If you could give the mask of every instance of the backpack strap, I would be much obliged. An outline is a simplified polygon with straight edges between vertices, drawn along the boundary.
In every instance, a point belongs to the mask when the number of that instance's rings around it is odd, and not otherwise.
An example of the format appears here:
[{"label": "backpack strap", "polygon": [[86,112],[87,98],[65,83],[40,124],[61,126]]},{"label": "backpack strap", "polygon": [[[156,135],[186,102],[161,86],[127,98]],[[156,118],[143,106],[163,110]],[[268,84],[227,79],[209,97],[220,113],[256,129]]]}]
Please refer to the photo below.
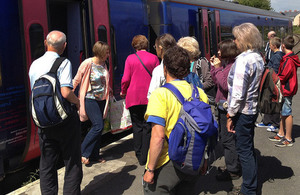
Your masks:
[{"label": "backpack strap", "polygon": [[172,92],[181,104],[183,104],[185,102],[185,98],[184,98],[179,90],[173,85],[169,83],[167,83],[161,87],[164,87],[168,89]]},{"label": "backpack strap", "polygon": [[58,69],[61,64],[66,58],[64,57],[60,57],[56,59],[52,66],[51,70],[48,72],[52,73],[56,73]]}]

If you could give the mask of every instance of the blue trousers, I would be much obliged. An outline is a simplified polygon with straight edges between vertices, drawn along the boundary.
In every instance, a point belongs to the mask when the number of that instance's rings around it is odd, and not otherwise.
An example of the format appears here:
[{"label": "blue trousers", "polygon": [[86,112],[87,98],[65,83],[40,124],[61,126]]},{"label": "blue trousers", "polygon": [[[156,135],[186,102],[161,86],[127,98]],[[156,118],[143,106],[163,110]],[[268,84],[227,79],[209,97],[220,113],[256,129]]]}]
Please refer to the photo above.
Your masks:
[{"label": "blue trousers", "polygon": [[246,195],[255,195],[257,188],[257,160],[256,155],[254,149],[254,134],[255,122],[257,118],[257,114],[253,115],[247,115],[239,113],[233,118],[233,121],[236,133],[236,147],[239,157],[242,168],[242,173],[243,181],[241,189],[241,192]]},{"label": "blue trousers", "polygon": [[100,157],[99,153],[101,140],[102,132],[104,126],[103,117],[103,113],[106,101],[105,100],[101,101],[94,100],[92,99],[86,98],[85,101],[85,109],[88,117],[92,124],[91,128],[84,139],[81,146],[82,156],[87,158],[91,158],[93,160],[98,160]]}]

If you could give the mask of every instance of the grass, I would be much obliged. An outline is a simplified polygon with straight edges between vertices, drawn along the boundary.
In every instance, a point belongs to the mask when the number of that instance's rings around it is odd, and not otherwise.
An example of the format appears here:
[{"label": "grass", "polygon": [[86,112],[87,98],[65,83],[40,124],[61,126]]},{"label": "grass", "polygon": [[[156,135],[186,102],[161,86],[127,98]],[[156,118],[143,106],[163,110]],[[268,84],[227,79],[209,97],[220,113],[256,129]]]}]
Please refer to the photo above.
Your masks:
[{"label": "grass", "polygon": [[39,169],[36,169],[35,172],[30,172],[28,178],[29,178],[28,181],[24,182],[22,185],[22,187],[27,185],[28,184],[33,182],[39,179]]},{"label": "grass", "polygon": [[300,26],[293,26],[293,34],[297,34],[300,35]]}]

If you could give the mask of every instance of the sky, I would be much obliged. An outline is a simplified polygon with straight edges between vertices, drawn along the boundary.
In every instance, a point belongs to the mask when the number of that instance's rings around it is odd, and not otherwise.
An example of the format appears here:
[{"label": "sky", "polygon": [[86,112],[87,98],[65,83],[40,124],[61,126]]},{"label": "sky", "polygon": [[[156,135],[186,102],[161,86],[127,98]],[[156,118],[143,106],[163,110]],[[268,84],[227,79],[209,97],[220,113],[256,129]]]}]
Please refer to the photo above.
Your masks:
[{"label": "sky", "polygon": [[277,12],[283,11],[281,12],[292,10],[292,11],[296,10],[300,11],[300,4],[299,0],[271,0],[271,7]]}]

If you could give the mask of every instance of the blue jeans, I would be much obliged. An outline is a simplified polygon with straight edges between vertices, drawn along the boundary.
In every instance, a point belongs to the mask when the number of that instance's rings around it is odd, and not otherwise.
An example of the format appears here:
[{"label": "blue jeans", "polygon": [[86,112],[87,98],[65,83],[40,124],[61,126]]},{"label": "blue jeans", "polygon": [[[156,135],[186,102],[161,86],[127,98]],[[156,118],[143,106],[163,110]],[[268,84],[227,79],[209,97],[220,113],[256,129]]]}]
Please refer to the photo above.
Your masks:
[{"label": "blue jeans", "polygon": [[95,159],[93,160],[98,160],[100,157],[99,153],[100,147],[100,143],[104,124],[103,119],[103,113],[106,101],[105,100],[101,101],[93,100],[94,99],[85,98],[85,110],[90,121],[91,121],[92,125],[92,126],[90,130],[87,134],[83,141],[81,146],[82,156],[88,158]]},{"label": "blue jeans", "polygon": [[257,114],[253,115],[247,115],[239,113],[233,118],[233,120],[236,133],[236,147],[239,157],[242,168],[242,173],[243,181],[241,191],[243,194],[252,195],[256,195],[257,185],[257,160],[256,155],[254,149],[254,134],[255,122],[257,118]]}]

